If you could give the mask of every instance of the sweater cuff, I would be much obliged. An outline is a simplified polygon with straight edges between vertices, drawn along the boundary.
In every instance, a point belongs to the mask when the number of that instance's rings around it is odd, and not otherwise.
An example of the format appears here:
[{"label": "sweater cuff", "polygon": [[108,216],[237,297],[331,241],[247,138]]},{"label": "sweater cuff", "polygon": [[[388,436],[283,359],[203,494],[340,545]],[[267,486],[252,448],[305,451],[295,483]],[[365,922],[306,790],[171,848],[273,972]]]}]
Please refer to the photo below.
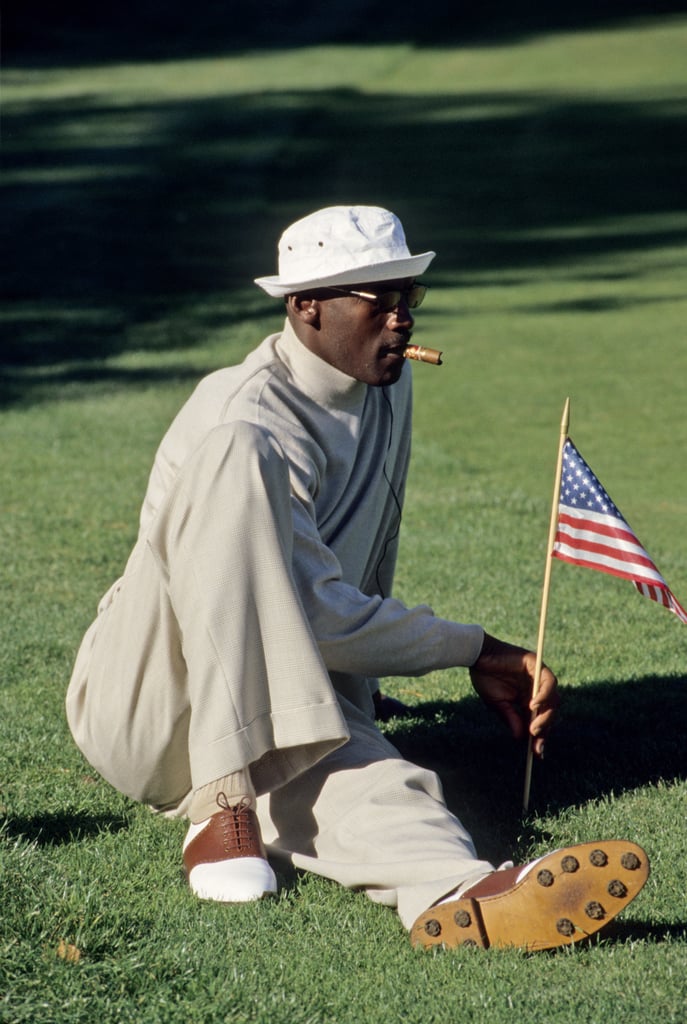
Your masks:
[{"label": "sweater cuff", "polygon": [[461,666],[470,667],[477,661],[481,652],[485,633],[484,629],[478,625],[467,625],[448,621],[444,647],[445,667]]}]

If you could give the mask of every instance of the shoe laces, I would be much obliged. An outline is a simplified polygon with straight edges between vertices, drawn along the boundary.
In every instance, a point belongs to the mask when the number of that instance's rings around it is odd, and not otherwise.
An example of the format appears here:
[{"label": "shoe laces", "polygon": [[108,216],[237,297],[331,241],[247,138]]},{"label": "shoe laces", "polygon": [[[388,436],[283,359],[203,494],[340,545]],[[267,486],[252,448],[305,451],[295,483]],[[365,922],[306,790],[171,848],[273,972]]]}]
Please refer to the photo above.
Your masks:
[{"label": "shoe laces", "polygon": [[220,809],[218,815],[223,834],[225,848],[238,851],[253,848],[256,842],[256,834],[252,809],[252,802],[250,798],[245,796],[231,806],[225,793],[221,791],[217,796],[217,804]]}]

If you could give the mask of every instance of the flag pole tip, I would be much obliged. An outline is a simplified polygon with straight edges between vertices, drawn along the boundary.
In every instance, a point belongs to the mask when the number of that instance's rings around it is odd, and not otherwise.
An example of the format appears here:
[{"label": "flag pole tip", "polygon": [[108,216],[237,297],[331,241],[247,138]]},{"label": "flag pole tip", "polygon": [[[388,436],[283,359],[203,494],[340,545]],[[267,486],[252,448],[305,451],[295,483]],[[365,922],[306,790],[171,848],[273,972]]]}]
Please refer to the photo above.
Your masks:
[{"label": "flag pole tip", "polygon": [[565,401],[561,422],[561,433],[566,434],[568,433],[569,424],[570,420],[570,399],[568,396]]}]

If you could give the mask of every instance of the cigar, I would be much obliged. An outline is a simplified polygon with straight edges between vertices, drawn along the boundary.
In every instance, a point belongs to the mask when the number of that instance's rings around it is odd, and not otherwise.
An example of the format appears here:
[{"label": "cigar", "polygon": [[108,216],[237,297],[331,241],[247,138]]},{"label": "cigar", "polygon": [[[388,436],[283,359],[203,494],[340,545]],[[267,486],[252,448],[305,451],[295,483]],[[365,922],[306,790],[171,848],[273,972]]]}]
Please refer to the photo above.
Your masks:
[{"label": "cigar", "polygon": [[417,345],[410,345],[405,348],[403,355],[407,358],[435,365],[442,365],[442,352],[438,350]]}]

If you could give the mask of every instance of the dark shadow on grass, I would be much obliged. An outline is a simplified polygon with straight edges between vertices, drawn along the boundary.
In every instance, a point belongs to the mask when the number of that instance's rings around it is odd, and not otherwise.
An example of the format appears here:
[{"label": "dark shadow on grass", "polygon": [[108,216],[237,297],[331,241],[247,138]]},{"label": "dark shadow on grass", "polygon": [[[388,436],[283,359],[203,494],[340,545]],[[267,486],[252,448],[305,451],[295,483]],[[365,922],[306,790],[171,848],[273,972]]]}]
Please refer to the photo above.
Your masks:
[{"label": "dark shadow on grass", "polygon": [[20,404],[25,400],[27,386],[32,393],[32,402],[68,400],[82,396],[84,386],[88,386],[88,393],[91,399],[100,394],[110,394],[115,390],[125,390],[129,391],[174,383],[188,383],[190,392],[194,383],[215,367],[196,364],[167,366],[161,365],[154,368],[136,369],[114,368],[94,362],[89,365],[76,365],[61,370],[23,373],[17,368],[8,368],[0,377],[0,405]]},{"label": "dark shadow on grass", "polygon": [[267,0],[250,8],[221,0],[206,0],[193,10],[174,0],[161,7],[155,0],[123,0],[116,4],[95,6],[83,0],[71,0],[58,6],[48,0],[11,1],[4,11],[5,50],[12,66],[29,67],[84,65],[109,62],[164,60],[309,46],[330,43],[408,43],[429,47],[433,46],[511,43],[545,32],[582,30],[685,11],[682,0],[579,0],[574,5],[544,3],[540,0],[482,0],[477,4],[448,4],[435,0],[420,7],[408,0],[396,0],[392,10],[381,0],[303,0],[297,6],[290,0]]},{"label": "dark shadow on grass", "polygon": [[[601,682],[565,691],[560,720],[548,743],[545,760],[534,765],[529,817],[545,811],[552,812],[643,786],[687,778],[687,677],[651,677],[624,682]],[[526,752],[524,746],[509,739],[496,717],[486,712],[476,696],[455,703],[433,702],[417,706],[413,718],[396,720],[385,732],[407,759],[434,769],[442,779],[448,806],[460,817],[473,836],[480,854],[498,862],[511,858],[523,833],[527,842],[531,838],[532,822],[522,818],[522,801]]]},{"label": "dark shadow on grass", "polygon": [[[285,223],[322,204],[356,201],[392,206],[402,216],[412,246],[438,250],[429,283],[455,286],[481,274],[481,282],[544,278],[551,270],[589,257],[624,256],[623,277],[614,277],[612,295],[598,294],[568,312],[579,317],[655,299],[642,295],[643,256],[658,248],[677,250],[687,242],[687,231],[674,217],[686,210],[687,126],[678,96],[616,103],[516,92],[431,95],[367,95],[354,89],[278,90],[183,100],[134,99],[124,107],[101,95],[55,96],[35,104],[7,106],[3,113],[6,241],[5,306],[0,366],[9,375],[3,401],[30,404],[46,395],[39,376],[57,365],[63,380],[84,383],[83,362],[99,367],[109,358],[128,352],[190,349],[222,324],[230,338],[233,321],[281,316],[280,307],[251,284],[255,276],[273,272],[275,240]],[[256,345],[266,331],[256,325]]]},{"label": "dark shadow on grass", "polygon": [[129,823],[125,817],[109,815],[98,815],[82,812],[65,812],[45,813],[29,817],[8,817],[0,820],[0,839],[22,840],[40,847],[47,846],[59,846],[79,841],[105,833],[116,833],[129,828]]},{"label": "dark shadow on grass", "polygon": [[661,943],[668,939],[680,941],[687,939],[687,923],[669,925],[665,924],[651,924],[650,922],[633,920],[627,921],[621,918],[615,920],[603,929],[603,937],[614,942],[643,941],[657,943]]}]

